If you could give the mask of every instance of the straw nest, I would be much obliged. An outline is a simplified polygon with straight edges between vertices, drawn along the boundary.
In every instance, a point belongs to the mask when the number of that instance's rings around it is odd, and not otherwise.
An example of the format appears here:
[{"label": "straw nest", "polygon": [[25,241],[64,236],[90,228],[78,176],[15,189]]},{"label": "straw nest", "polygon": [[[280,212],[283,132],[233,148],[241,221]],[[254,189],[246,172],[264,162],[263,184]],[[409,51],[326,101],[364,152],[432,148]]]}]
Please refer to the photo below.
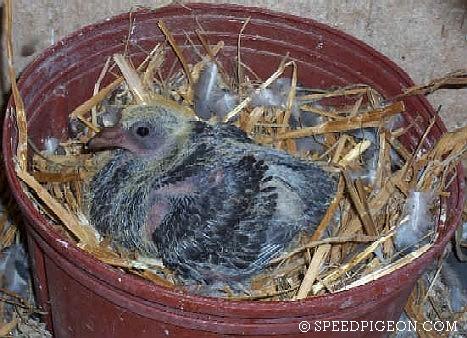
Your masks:
[{"label": "straw nest", "polygon": [[[251,290],[242,297],[226,294],[230,299],[293,300],[336,292],[367,283],[407,265],[430,249],[437,237],[438,227],[443,227],[448,216],[444,202],[458,169],[457,162],[466,150],[467,128],[445,134],[434,145],[429,133],[439,117],[433,116],[415,147],[408,149],[399,140],[412,129],[420,131],[420,118],[407,118],[403,101],[406,96],[426,94],[447,85],[467,85],[466,71],[458,71],[424,85],[410,88],[396,97],[385,98],[373,88],[362,83],[338,88],[310,90],[300,98],[312,102],[301,105],[301,110],[319,116],[319,124],[292,129],[289,124],[293,106],[297,99],[297,81],[300,71],[295,62],[285,57],[265,82],[255,77],[254,72],[241,62],[241,31],[238,38],[237,70],[230,72],[224,68],[217,55],[222,54],[223,42],[212,45],[200,30],[197,34],[202,50],[193,48],[193,53],[199,54],[199,63],[190,64],[163,22],[158,24],[167,39],[154,47],[140,65],[134,68],[129,55],[118,54],[108,59],[95,86],[94,95],[70,113],[70,119],[82,123],[85,128],[74,138],[60,142],[61,154],[52,154],[39,150],[27,137],[26,116],[19,92],[13,82],[18,132],[18,143],[15,161],[17,175],[24,184],[24,190],[53,227],[61,231],[66,238],[101,261],[164,286],[182,288],[176,281],[176,277],[155,258],[139,257],[135,254],[125,254],[109,245],[108,239],[101,238],[86,219],[82,202],[85,186],[96,170],[96,156],[85,151],[85,144],[100,130],[99,117],[104,111],[103,102],[119,100],[129,104],[146,104],[166,100],[175,100],[193,114],[194,86],[206,62],[216,62],[225,85],[240,97],[240,103],[226,115],[225,120],[234,123],[259,143],[275,147],[312,160],[326,161],[341,172],[338,190],[325,215],[312,236],[302,236],[298,247],[273,260],[265,271],[253,279]],[[433,219],[433,224],[419,241],[402,250],[395,250],[394,239],[402,223],[417,216],[404,208],[413,191],[431,193],[428,219]],[[267,88],[284,75],[292,80],[284,107],[251,107],[252,94]],[[295,140],[313,137],[322,145],[322,151],[296,154]],[[161,69],[167,67],[166,54],[169,48],[175,53],[181,70],[163,78]],[[121,73],[109,85],[101,87],[102,79],[109,73]],[[358,131],[372,127],[374,138],[357,137]],[[421,314],[412,306],[408,305],[412,315]],[[26,156],[29,146],[35,151],[32,157]]]}]

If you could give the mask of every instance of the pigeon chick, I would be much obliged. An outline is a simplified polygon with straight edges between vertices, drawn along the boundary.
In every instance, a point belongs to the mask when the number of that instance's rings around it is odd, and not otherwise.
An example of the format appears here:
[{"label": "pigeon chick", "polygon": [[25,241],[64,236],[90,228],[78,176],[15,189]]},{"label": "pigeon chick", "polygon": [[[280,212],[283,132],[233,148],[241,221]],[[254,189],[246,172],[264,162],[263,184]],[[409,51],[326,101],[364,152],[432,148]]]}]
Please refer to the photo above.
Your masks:
[{"label": "pigeon chick", "polygon": [[111,159],[90,181],[89,214],[91,222],[101,234],[109,236],[114,242],[141,254],[161,257],[165,265],[177,271],[184,280],[211,284],[217,281],[239,283],[263,269],[273,257],[277,256],[292,243],[300,231],[313,231],[323,216],[336,189],[336,178],[316,164],[299,159],[284,152],[257,145],[235,126],[221,123],[210,124],[182,114],[172,104],[156,106],[133,106],[126,108],[118,126],[104,129],[88,143],[90,149],[116,148]]}]

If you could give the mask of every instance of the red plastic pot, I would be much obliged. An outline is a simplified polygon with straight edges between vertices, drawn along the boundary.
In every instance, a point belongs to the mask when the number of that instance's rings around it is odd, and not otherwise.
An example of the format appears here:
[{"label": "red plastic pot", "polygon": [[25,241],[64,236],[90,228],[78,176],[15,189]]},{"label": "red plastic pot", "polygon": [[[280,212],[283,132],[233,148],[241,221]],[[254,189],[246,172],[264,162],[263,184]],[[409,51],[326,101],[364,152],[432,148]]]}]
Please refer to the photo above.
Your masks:
[{"label": "red plastic pot", "polygon": [[[451,236],[459,219],[462,202],[461,184],[463,175],[460,167],[450,189],[450,196],[446,201],[449,212],[448,222],[439,225],[440,235],[435,245],[424,255],[410,264],[372,283],[343,292],[294,302],[243,302],[193,296],[159,286],[104,264],[65,240],[36,209],[23,191],[15,173],[12,159],[17,143],[15,123],[10,111],[4,123],[3,150],[9,182],[27,221],[27,228],[35,275],[35,282],[39,303],[47,313],[46,318],[49,327],[57,337],[155,337],[162,336],[191,337],[211,337],[225,335],[268,336],[302,336],[298,325],[303,319],[311,322],[327,320],[397,320],[417,278],[442,250]],[[244,18],[252,17],[242,37],[242,60],[264,79],[272,73],[287,52],[299,65],[300,82],[307,86],[321,88],[352,83],[368,83],[390,98],[413,83],[404,72],[388,59],[356,39],[311,20],[265,10],[228,5],[189,4],[190,10],[179,6],[171,6],[154,11],[142,10],[131,14],[136,23],[130,38],[130,52],[136,65],[145,57],[143,50],[150,50],[156,43],[164,40],[156,24],[159,19],[163,19],[181,46],[186,42],[185,31],[195,40],[192,32],[198,28],[195,18],[203,25],[210,43],[225,42],[221,59],[232,66],[236,53],[237,38]],[[29,135],[40,147],[44,138],[51,136],[66,138],[67,115],[76,107],[91,96],[94,84],[107,57],[124,50],[129,26],[129,15],[121,15],[101,23],[83,28],[48,49],[24,71],[19,84],[28,114]],[[418,96],[406,100],[407,120],[419,114],[423,119],[404,141],[411,148],[420,137],[434,111],[425,98]],[[324,336],[386,336],[386,332],[371,331],[359,332],[328,332]],[[438,119],[429,136],[430,141],[437,139],[446,129]]]}]

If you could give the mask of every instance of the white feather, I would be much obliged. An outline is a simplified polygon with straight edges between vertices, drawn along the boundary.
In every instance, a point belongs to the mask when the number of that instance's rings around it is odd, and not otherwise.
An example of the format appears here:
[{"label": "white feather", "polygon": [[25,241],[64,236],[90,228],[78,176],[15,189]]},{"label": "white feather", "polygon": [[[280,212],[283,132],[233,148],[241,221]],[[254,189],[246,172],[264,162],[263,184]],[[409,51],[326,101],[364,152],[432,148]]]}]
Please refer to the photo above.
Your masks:
[{"label": "white feather", "polygon": [[434,220],[430,210],[433,200],[434,195],[433,192],[412,191],[409,195],[403,210],[401,222],[396,230],[394,241],[397,250],[401,250],[412,247],[422,243],[426,243],[429,239],[426,238],[429,233],[434,229]]}]

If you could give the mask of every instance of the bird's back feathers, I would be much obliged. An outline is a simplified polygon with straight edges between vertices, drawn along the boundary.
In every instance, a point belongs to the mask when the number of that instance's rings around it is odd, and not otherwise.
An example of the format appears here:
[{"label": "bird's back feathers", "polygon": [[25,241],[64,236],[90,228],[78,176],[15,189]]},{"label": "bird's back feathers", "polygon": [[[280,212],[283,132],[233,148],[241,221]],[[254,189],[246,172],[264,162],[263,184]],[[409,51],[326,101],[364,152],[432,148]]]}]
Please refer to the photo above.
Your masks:
[{"label": "bird's back feathers", "polygon": [[302,230],[313,231],[323,216],[336,188],[336,179],[318,166],[280,151],[256,145],[239,128],[221,124],[210,125],[204,122],[193,122],[192,131],[186,144],[175,153],[169,162],[162,163],[152,160],[137,158],[125,151],[118,151],[114,158],[93,178],[90,211],[91,221],[99,231],[110,236],[131,250],[161,256],[165,264],[177,270],[187,279],[210,283],[215,280],[241,280],[263,269],[271,259],[288,247]]}]

